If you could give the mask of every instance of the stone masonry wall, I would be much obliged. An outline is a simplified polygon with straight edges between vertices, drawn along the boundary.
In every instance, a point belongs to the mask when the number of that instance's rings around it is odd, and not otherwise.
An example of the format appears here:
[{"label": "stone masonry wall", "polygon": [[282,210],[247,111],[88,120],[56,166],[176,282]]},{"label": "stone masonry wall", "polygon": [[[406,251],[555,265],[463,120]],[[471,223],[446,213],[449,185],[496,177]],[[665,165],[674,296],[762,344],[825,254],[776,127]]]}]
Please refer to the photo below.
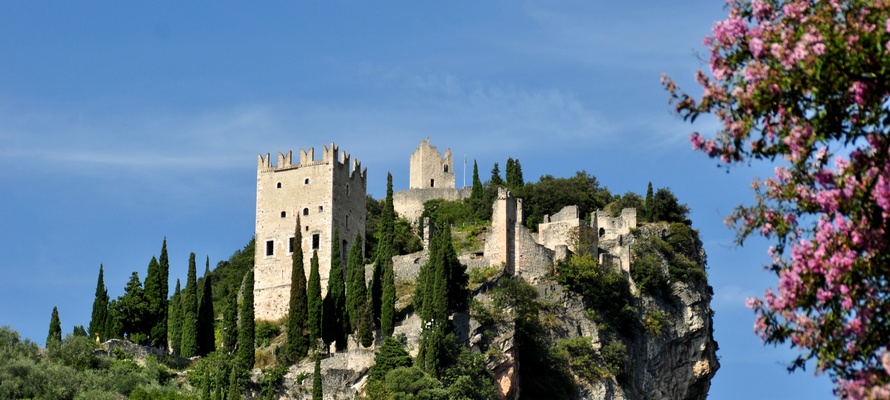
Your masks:
[{"label": "stone masonry wall", "polygon": [[455,182],[453,156],[450,149],[446,149],[444,157],[439,153],[436,147],[429,144],[429,138],[425,138],[420,144],[410,158],[409,185],[409,189],[444,188],[455,188]]},{"label": "stone masonry wall", "polygon": [[529,281],[546,274],[546,268],[553,264],[554,251],[547,248],[537,243],[531,233],[523,226],[522,213],[522,200],[513,196],[511,192],[504,188],[499,188],[497,198],[493,205],[492,224],[485,241],[484,253],[491,266],[503,265],[507,275],[520,275]]},{"label": "stone masonry wall", "polygon": [[394,193],[393,200],[394,209],[399,216],[408,219],[413,225],[417,223],[423,211],[423,206],[426,201],[437,199],[442,199],[452,201],[465,199],[469,197],[472,189],[471,187],[466,187],[461,189],[449,188],[440,188],[412,189],[405,191],[399,191]]},{"label": "stone masonry wall", "polygon": [[341,232],[341,241],[346,240],[348,246],[340,251],[342,255],[348,254],[348,247],[354,240],[356,233],[364,231],[365,216],[366,170],[362,170],[359,161],[350,162],[350,157],[343,152],[341,160],[337,146],[331,144],[330,148],[324,147],[322,160],[314,160],[314,149],[301,150],[300,164],[292,164],[292,152],[278,154],[278,164],[273,166],[269,155],[258,157],[256,211],[255,298],[256,318],[273,320],[283,317],[288,310],[291,268],[291,243],[295,230],[297,213],[300,217],[304,261],[304,273],[308,277],[313,249],[318,251],[322,290],[325,291],[330,268],[330,252],[335,227]]}]

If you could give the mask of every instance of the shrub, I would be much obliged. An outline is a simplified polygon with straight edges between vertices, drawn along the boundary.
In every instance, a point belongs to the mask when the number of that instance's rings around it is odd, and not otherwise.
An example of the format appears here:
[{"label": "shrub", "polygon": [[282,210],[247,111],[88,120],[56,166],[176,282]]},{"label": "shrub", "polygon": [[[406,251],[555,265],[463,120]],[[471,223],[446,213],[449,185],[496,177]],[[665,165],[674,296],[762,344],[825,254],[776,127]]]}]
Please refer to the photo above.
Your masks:
[{"label": "shrub", "polygon": [[621,341],[612,341],[606,345],[600,350],[607,369],[612,375],[618,378],[623,378],[627,366],[628,360],[627,348]]},{"label": "shrub", "polygon": [[591,382],[605,377],[609,375],[610,371],[605,368],[601,360],[597,357],[596,352],[592,346],[592,339],[589,337],[574,337],[576,338],[558,339],[555,348],[555,352],[558,357],[566,362],[571,370],[578,376]]},{"label": "shrub", "polygon": [[643,324],[646,330],[651,333],[655,335],[660,335],[663,333],[666,317],[664,313],[659,310],[649,310],[646,314],[643,320]]},{"label": "shrub", "polygon": [[269,321],[259,321],[256,323],[255,338],[255,348],[270,346],[271,341],[281,333],[281,327],[277,323]]}]

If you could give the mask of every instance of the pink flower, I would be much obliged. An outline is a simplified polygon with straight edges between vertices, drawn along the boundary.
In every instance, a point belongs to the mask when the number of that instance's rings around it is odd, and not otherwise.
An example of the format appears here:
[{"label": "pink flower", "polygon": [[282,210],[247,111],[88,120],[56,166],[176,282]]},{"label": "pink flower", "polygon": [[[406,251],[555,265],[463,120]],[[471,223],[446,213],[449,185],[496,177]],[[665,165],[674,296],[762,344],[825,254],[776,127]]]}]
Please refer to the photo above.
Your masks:
[{"label": "pink flower", "polygon": [[749,43],[749,49],[755,58],[760,58],[764,50],[764,46],[763,41],[759,38],[752,38]]},{"label": "pink flower", "polygon": [[860,81],[855,81],[848,91],[854,96],[854,102],[861,105],[865,103],[865,98],[866,84]]}]

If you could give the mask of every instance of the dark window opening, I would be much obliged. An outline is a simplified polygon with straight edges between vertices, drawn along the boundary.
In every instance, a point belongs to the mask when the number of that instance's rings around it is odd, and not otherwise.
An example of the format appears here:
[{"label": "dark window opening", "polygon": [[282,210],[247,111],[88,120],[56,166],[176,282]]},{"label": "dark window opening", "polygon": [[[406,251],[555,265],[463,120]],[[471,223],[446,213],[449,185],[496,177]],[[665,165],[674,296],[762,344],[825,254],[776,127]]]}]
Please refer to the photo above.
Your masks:
[{"label": "dark window opening", "polygon": [[286,216],[286,211],[281,211],[280,216],[281,218],[285,218]]},{"label": "dark window opening", "polygon": [[318,212],[321,213],[323,213],[323,206],[319,206],[318,208]]},{"label": "dark window opening", "polygon": [[309,226],[308,225],[305,227],[305,231],[308,231],[309,230]]},{"label": "dark window opening", "polygon": [[293,237],[289,238],[289,248],[288,252],[291,253],[295,252],[294,251],[295,245],[295,239],[296,238]]},{"label": "dark window opening", "polygon": [[431,179],[430,182],[430,186],[431,188],[434,187],[434,179]]},{"label": "dark window opening", "polygon": [[348,184],[346,186],[346,195],[348,196],[350,193],[350,188]]},{"label": "dark window opening", "polygon": [[273,240],[269,240],[267,241],[266,242],[266,256],[273,256],[274,254],[274,242]]},{"label": "dark window opening", "polygon": [[277,188],[281,188],[282,186],[281,182],[277,182]]},{"label": "dark window opening", "polygon": [[304,180],[304,184],[306,185],[310,184],[310,180],[311,179],[307,178]]},{"label": "dark window opening", "polygon": [[446,165],[444,165],[444,172],[447,173],[449,172],[449,167],[446,163]]},{"label": "dark window opening", "polygon": [[319,249],[320,241],[320,235],[318,234],[313,234],[312,237],[312,249],[315,250]]},{"label": "dark window opening", "polygon": [[600,228],[599,231],[599,236],[602,237],[605,235],[605,230],[604,228]]},{"label": "dark window opening", "polygon": [[309,215],[309,210],[308,208],[304,208],[303,211],[303,215],[305,216]]}]

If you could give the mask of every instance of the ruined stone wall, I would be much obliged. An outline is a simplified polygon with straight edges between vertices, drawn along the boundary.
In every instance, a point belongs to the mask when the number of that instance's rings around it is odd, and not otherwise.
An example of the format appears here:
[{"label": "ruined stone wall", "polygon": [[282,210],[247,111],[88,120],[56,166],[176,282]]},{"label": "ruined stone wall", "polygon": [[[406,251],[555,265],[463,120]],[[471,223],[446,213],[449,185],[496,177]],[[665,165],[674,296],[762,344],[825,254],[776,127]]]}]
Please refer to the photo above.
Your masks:
[{"label": "ruined stone wall", "polygon": [[631,258],[630,245],[633,239],[630,230],[636,227],[636,209],[632,208],[625,208],[619,217],[612,217],[606,212],[601,210],[593,212],[591,216],[592,226],[596,233],[598,240],[598,248],[607,251],[599,254],[599,262],[602,264],[617,263],[623,271],[629,273],[632,260]]},{"label": "ruined stone wall", "polygon": [[547,273],[546,268],[553,264],[554,251],[547,248],[537,243],[531,233],[524,227],[522,217],[522,200],[513,196],[511,192],[504,188],[499,188],[497,198],[493,205],[492,224],[485,241],[484,255],[491,266],[503,265],[507,275],[521,275],[527,279],[532,280]]},{"label": "ruined stone wall", "polygon": [[577,206],[571,205],[565,207],[556,214],[552,216],[545,216],[542,223],[538,224],[538,229],[537,242],[552,250],[556,250],[557,246],[568,246],[570,250],[574,251],[577,249],[571,248],[569,241],[571,232],[578,229],[582,224]]},{"label": "ruined stone wall", "polygon": [[446,188],[455,188],[455,176],[454,171],[453,156],[450,149],[446,149],[444,158],[439,152],[435,146],[431,146],[428,137],[421,142],[419,146],[410,157],[409,184],[409,189]]},{"label": "ruined stone wall", "polygon": [[[292,255],[290,246],[296,227],[296,215],[300,216],[304,262],[304,273],[308,277],[313,249],[318,251],[322,290],[326,291],[330,265],[330,256],[334,227],[338,228],[342,239],[351,245],[357,232],[364,232],[365,214],[366,172],[357,161],[350,163],[350,157],[344,153],[342,160],[337,147],[331,143],[330,149],[325,146],[321,160],[314,160],[314,149],[301,150],[300,164],[292,164],[292,153],[279,153],[277,165],[272,165],[270,155],[258,157],[256,215],[255,288],[254,293],[256,318],[273,320],[283,317],[288,311]],[[340,250],[343,255],[348,254],[348,247]]]},{"label": "ruined stone wall", "polygon": [[426,201],[437,199],[442,199],[452,201],[465,199],[470,197],[472,187],[466,187],[461,189],[449,188],[438,188],[412,189],[405,191],[398,191],[393,194],[393,201],[394,209],[399,217],[403,217],[409,220],[411,223],[416,225],[423,211],[423,206]]}]

